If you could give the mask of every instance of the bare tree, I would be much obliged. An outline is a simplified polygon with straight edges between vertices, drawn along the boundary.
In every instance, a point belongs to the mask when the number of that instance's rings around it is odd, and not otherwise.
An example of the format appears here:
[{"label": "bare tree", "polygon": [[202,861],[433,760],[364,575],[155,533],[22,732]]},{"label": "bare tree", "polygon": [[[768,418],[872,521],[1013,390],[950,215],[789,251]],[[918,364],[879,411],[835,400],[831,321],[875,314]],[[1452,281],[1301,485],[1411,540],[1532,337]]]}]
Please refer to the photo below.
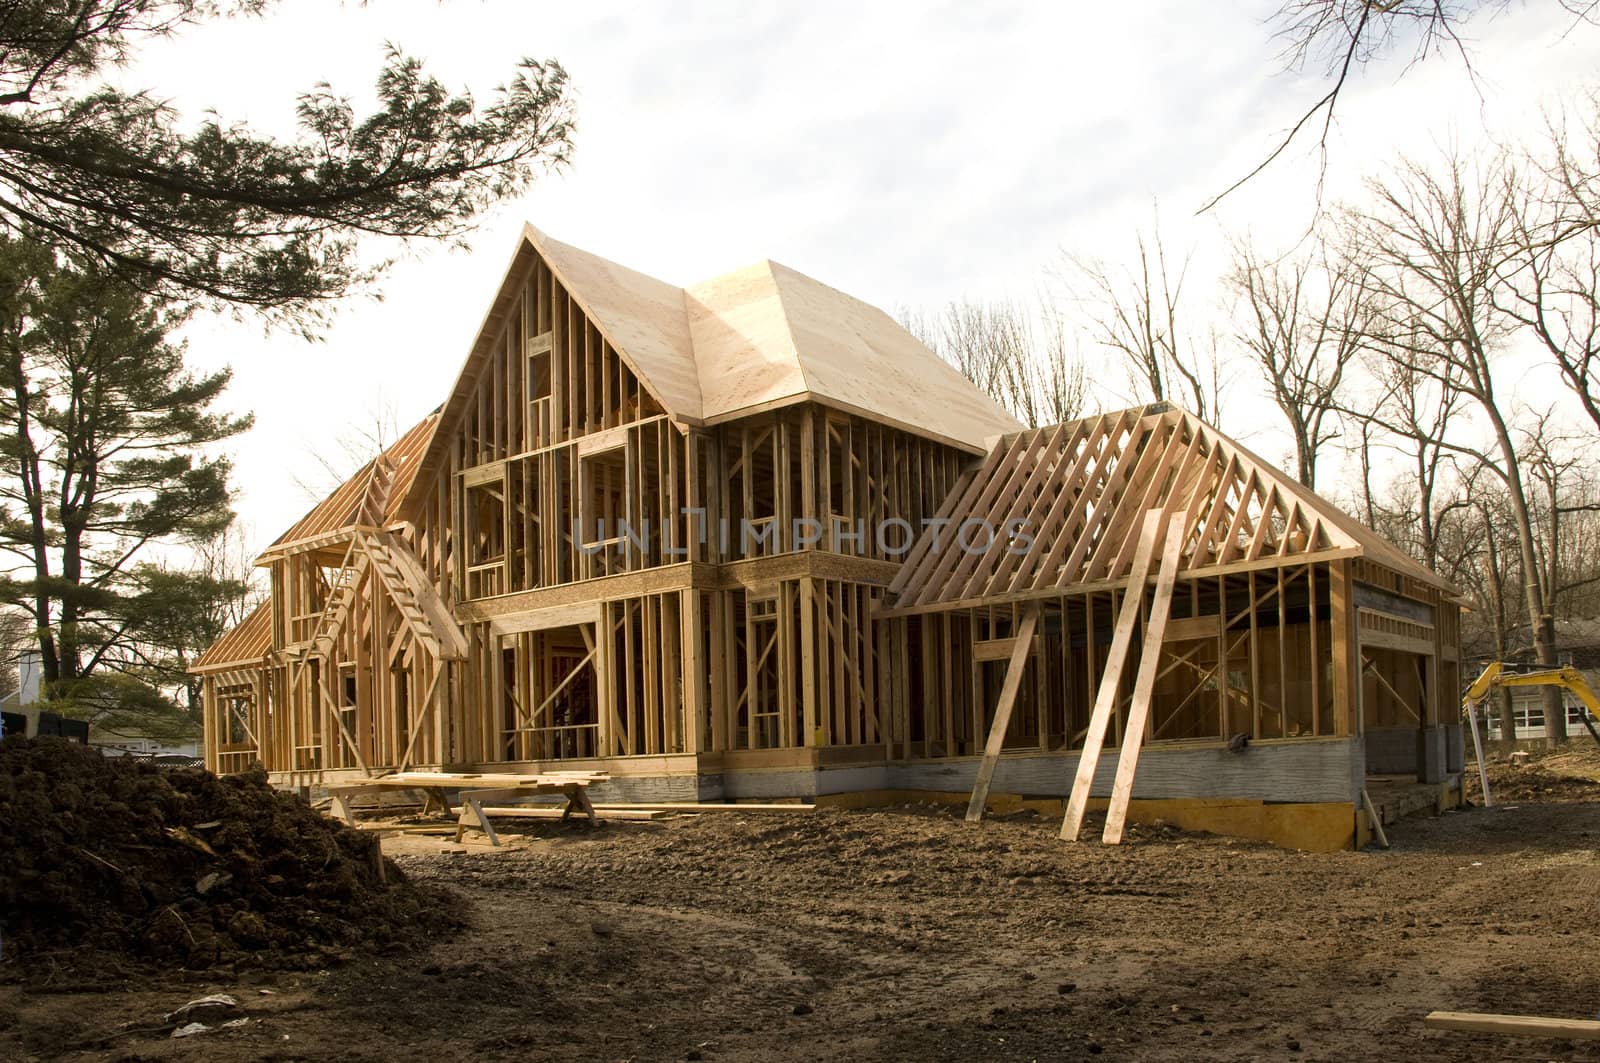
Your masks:
[{"label": "bare tree", "polygon": [[1090,403],[1083,358],[1071,340],[1072,335],[1062,315],[1050,307],[1044,310],[1043,341],[1040,347],[1041,357],[1035,364],[1035,385],[1040,397],[1040,407],[1044,423],[1062,423],[1086,416]]},{"label": "bare tree", "polygon": [[1574,144],[1563,115],[1547,119],[1548,156],[1528,158],[1530,171],[1539,176],[1538,185],[1513,201],[1512,249],[1507,257],[1505,282],[1496,293],[1502,309],[1523,325],[1544,347],[1596,429],[1600,429],[1600,95],[1589,97],[1587,114]]},{"label": "bare tree", "polygon": [[[1521,626],[1523,616],[1518,589],[1523,575],[1517,563],[1515,550],[1508,556],[1501,545],[1515,537],[1503,488],[1480,467],[1466,480],[1461,494],[1467,503],[1463,519],[1454,528],[1460,548],[1449,553],[1455,562],[1445,572],[1448,578],[1468,591],[1474,607],[1463,615],[1462,652],[1495,660],[1507,660],[1515,654],[1512,632]],[[1502,737],[1509,748],[1516,740],[1516,723],[1510,689],[1501,688],[1496,703]]]},{"label": "bare tree", "polygon": [[1103,260],[1069,255],[1057,276],[1071,302],[1079,308],[1089,337],[1121,358],[1134,387],[1152,401],[1171,401],[1186,407],[1202,419],[1214,423],[1219,415],[1219,400],[1224,384],[1215,332],[1198,340],[1182,326],[1179,309],[1190,257],[1170,265],[1158,222],[1150,234],[1136,232],[1134,265],[1119,270]]},{"label": "bare tree", "polygon": [[366,411],[364,420],[347,426],[339,431],[327,448],[319,449],[306,445],[303,455],[310,460],[300,465],[301,471],[290,471],[291,480],[307,499],[314,503],[322,500],[396,442],[404,432],[396,407],[390,402],[380,401]]},{"label": "bare tree", "polygon": [[1283,412],[1295,447],[1296,477],[1306,486],[1315,490],[1318,453],[1338,435],[1338,398],[1347,368],[1364,347],[1373,311],[1368,298],[1366,269],[1347,255],[1334,252],[1320,239],[1310,255],[1289,261],[1263,261],[1248,243],[1236,243],[1229,283],[1242,299],[1244,320],[1235,332],[1239,342],[1250,352],[1278,408]]},{"label": "bare tree", "polygon": [[1087,393],[1082,363],[1061,320],[1046,309],[1041,309],[1042,326],[1037,328],[1024,305],[1007,301],[987,302],[969,299],[948,303],[936,317],[903,308],[899,313],[900,324],[1031,428],[1072,419],[1082,415]]},{"label": "bare tree", "polygon": [[[1259,164],[1199,209],[1203,214],[1270,166],[1296,141],[1314,134],[1316,151],[1325,172],[1329,137],[1341,97],[1353,77],[1373,61],[1410,52],[1407,69],[1433,56],[1450,53],[1458,57],[1469,79],[1476,81],[1470,48],[1462,33],[1464,24],[1479,13],[1493,14],[1509,6],[1509,0],[1283,0],[1271,21],[1286,71],[1322,70],[1328,89],[1304,109]],[[1572,25],[1597,22],[1598,0],[1558,0],[1559,5],[1573,17]]]},{"label": "bare tree", "polygon": [[1590,439],[1565,437],[1560,433],[1553,413],[1547,411],[1525,430],[1524,468],[1528,470],[1534,524],[1541,543],[1541,569],[1538,575],[1552,614],[1572,619],[1595,614],[1595,590],[1600,587],[1600,510],[1600,486],[1594,473]]},{"label": "bare tree", "polygon": [[[1366,409],[1346,408],[1345,415],[1362,420],[1368,432],[1377,432],[1382,446],[1398,454],[1405,463],[1405,475],[1415,493],[1402,513],[1390,521],[1389,536],[1429,567],[1437,567],[1439,560],[1439,531],[1445,512],[1454,504],[1449,484],[1456,470],[1454,449],[1444,440],[1460,419],[1466,399],[1449,366],[1434,374],[1419,369],[1409,356],[1418,343],[1413,340],[1398,345],[1408,356],[1396,357],[1389,348],[1371,361],[1371,371],[1381,391]],[[1468,463],[1475,467],[1478,463],[1474,457]]]},{"label": "bare tree", "polygon": [[[1434,170],[1406,161],[1389,180],[1369,182],[1375,205],[1356,219],[1358,236],[1374,259],[1373,288],[1388,305],[1392,334],[1386,339],[1390,358],[1410,371],[1457,388],[1490,433],[1490,446],[1479,449],[1446,432],[1433,441],[1474,459],[1499,478],[1505,490],[1524,573],[1540,572],[1539,549],[1522,464],[1508,411],[1501,404],[1494,364],[1513,323],[1494,306],[1493,295],[1515,227],[1514,200],[1521,192],[1518,176],[1506,158],[1497,155],[1475,168],[1448,152]],[[1541,581],[1535,577],[1522,580],[1536,657],[1540,663],[1556,663],[1557,635]],[[1545,700],[1546,732],[1553,745],[1565,742],[1565,717],[1558,691],[1550,690]]]}]

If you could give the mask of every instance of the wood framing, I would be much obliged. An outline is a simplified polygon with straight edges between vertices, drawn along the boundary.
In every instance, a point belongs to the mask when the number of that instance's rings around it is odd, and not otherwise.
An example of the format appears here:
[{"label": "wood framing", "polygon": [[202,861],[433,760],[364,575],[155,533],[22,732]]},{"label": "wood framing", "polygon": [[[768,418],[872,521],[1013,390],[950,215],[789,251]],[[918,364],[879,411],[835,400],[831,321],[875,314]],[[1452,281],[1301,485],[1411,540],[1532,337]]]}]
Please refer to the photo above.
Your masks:
[{"label": "wood framing", "polygon": [[[1458,668],[1456,606],[1449,587],[1332,506],[1190,415],[1158,404],[1029,431],[878,310],[772,262],[679,288],[551,239],[528,227],[445,403],[290,528],[258,560],[270,572],[271,601],[200,658],[208,767],[224,773],[259,763],[280,783],[304,785],[400,771],[609,772],[608,794],[628,800],[815,797],[841,790],[888,790],[892,774],[948,765],[977,812],[1013,756],[1057,757],[1060,771],[1044,792],[1071,797],[1065,832],[1106,789],[1099,749],[1143,744],[1138,780],[1118,789],[1124,803],[1194,786],[1164,782],[1163,743],[1343,741],[1344,756],[1389,762],[1407,748],[1447,771]],[[1263,801],[1305,798],[1290,775],[1261,772]],[[1154,611],[1149,578],[1161,542],[1178,551],[1156,590],[1171,607]]]}]

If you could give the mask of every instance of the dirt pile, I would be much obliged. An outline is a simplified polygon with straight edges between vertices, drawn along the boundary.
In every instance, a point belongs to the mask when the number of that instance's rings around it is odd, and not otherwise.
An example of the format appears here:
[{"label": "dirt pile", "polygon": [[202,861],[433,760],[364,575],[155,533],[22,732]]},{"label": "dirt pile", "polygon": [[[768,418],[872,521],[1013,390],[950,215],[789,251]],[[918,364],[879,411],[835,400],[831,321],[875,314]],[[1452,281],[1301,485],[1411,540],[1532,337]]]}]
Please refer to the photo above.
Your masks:
[{"label": "dirt pile", "polygon": [[1586,801],[1600,800],[1600,749],[1588,747],[1585,735],[1585,745],[1556,752],[1535,753],[1524,763],[1518,764],[1497,758],[1489,759],[1487,766],[1492,793],[1497,802],[1536,800],[1563,800]]},{"label": "dirt pile", "polygon": [[219,778],[197,769],[167,770],[54,739],[12,738],[0,742],[0,918],[5,960],[29,965],[45,959],[70,966],[117,966],[117,957],[202,968],[225,964],[285,967],[321,963],[354,947],[391,942],[441,924],[446,906],[437,892],[414,884],[379,854],[376,838],[333,823],[291,794],[274,791],[261,773]]}]

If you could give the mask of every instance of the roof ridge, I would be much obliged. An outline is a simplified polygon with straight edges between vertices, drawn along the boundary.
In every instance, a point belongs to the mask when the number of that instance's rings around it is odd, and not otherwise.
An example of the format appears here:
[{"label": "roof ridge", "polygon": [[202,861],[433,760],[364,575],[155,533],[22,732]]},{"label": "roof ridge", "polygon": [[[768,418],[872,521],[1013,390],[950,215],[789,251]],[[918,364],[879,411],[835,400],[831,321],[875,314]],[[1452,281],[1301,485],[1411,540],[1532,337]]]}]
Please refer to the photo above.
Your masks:
[{"label": "roof ridge", "polygon": [[[805,359],[801,353],[798,342],[794,334],[794,324],[790,309],[786,301],[784,287],[780,282],[777,270],[781,269],[802,276],[806,276],[769,258],[764,258],[758,264],[764,266],[772,281],[773,287],[783,318],[785,335],[804,389],[808,393],[815,393],[814,374],[809,373]],[[807,277],[814,283],[823,283]]]}]

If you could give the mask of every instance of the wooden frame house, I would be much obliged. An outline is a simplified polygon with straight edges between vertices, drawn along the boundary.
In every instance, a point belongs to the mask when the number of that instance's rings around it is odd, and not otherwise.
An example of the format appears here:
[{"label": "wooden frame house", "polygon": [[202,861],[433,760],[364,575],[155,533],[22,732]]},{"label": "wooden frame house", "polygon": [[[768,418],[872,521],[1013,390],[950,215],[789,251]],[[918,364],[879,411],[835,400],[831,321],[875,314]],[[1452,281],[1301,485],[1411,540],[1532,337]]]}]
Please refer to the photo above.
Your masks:
[{"label": "wooden frame house", "polygon": [[[908,792],[965,795],[986,770],[1000,793],[1059,800],[1070,790],[1092,703],[1105,686],[1114,748],[1141,696],[1150,709],[1133,815],[1172,813],[1162,802],[1248,809],[1196,824],[1320,847],[1356,840],[1355,802],[1369,767],[1444,785],[1461,760],[1454,720],[1456,611],[1446,585],[1329,505],[1190,416],[1157,406],[1030,432],[877,309],[770,261],[681,289],[555,241],[528,227],[447,402],[284,534],[259,559],[271,572],[271,601],[202,656],[207,767],[229,773],[259,761],[280,785],[317,785],[395,769],[607,770],[612,797],[651,801],[794,797],[877,801]],[[1148,613],[1161,585],[1140,543],[1151,513],[1186,530],[1164,635]],[[1137,613],[1133,642],[1155,644],[1160,664],[1146,691],[1131,671],[1106,678],[1112,628]],[[1271,807],[1312,807],[1272,826]],[[1243,756],[1225,749],[1237,733],[1254,739]]]},{"label": "wooden frame house", "polygon": [[[1340,848],[1364,836],[1368,823],[1359,814],[1369,780],[1407,801],[1441,809],[1459,802],[1462,759],[1458,598],[1448,584],[1334,506],[1190,414],[1159,404],[1005,436],[941,511],[948,527],[1022,528],[1026,535],[982,552],[935,549],[931,536],[921,541],[893,582],[879,624],[905,624],[911,645],[937,647],[906,675],[908,701],[921,707],[903,737],[899,788],[968,791],[994,786],[1005,792],[1065,797],[1082,769],[1086,798],[1115,798],[1119,767],[1130,773],[1120,797],[1144,817],[1312,848]],[[1101,744],[1121,751],[1117,762],[1095,759]],[[977,758],[986,740],[999,758]]]}]

